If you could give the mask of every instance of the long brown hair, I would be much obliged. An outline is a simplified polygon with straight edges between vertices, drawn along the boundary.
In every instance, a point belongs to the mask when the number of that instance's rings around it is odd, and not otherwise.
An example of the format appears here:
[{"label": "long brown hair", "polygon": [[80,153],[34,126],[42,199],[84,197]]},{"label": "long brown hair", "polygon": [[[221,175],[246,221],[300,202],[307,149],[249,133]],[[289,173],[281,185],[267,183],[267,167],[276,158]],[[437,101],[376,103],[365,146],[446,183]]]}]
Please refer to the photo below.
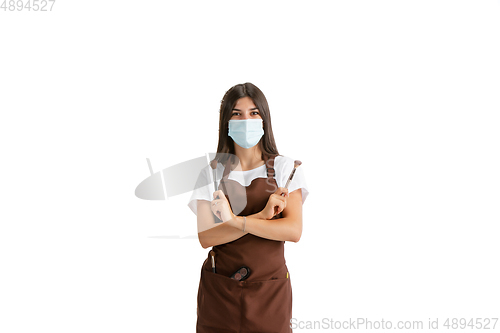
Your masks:
[{"label": "long brown hair", "polygon": [[271,123],[271,118],[267,101],[263,93],[258,87],[248,82],[243,84],[238,84],[230,88],[225,94],[221,102],[219,122],[219,138],[217,150],[216,160],[223,164],[227,161],[229,155],[235,156],[234,140],[228,134],[228,124],[232,115],[232,111],[238,99],[245,97],[250,97],[258,109],[263,120],[264,134],[258,144],[262,152],[261,158],[264,160],[266,156],[269,157],[279,155],[274,138]]}]

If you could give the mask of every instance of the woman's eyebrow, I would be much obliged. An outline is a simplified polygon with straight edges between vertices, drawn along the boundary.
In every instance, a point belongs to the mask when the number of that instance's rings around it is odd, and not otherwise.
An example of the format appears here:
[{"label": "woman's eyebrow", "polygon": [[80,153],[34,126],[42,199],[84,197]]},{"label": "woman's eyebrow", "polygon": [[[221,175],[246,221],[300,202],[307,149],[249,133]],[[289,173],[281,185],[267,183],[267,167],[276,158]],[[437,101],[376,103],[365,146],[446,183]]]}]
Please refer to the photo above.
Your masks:
[{"label": "woman's eyebrow", "polygon": [[[234,108],[231,110],[236,111],[240,111],[241,113],[241,110],[239,109]],[[256,107],[249,110],[252,110],[250,111],[254,110],[258,110],[258,108]]]}]

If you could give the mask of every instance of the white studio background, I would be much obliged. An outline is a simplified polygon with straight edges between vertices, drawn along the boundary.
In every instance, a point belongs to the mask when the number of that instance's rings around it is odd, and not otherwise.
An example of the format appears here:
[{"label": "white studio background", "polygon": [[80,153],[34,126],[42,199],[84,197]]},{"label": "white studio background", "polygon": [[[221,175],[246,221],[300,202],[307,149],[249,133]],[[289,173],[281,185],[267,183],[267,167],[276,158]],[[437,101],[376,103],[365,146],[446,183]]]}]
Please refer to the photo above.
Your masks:
[{"label": "white studio background", "polygon": [[311,192],[304,206],[304,226],[301,241],[286,244],[286,257],[293,285],[293,315],[299,322],[324,319],[416,320],[500,317],[499,227],[499,178],[500,2],[495,0],[443,1],[184,1],[57,1],[50,12],[0,10],[0,135],[1,141],[0,332],[195,332],[196,298],[201,266],[207,254],[195,237],[197,219],[187,206],[188,193],[162,201],[139,200],[134,194],[137,184],[150,175],[146,157],[156,171],[217,150],[218,106],[225,91],[236,83],[251,82],[260,87],[269,101],[279,153],[300,160]]}]

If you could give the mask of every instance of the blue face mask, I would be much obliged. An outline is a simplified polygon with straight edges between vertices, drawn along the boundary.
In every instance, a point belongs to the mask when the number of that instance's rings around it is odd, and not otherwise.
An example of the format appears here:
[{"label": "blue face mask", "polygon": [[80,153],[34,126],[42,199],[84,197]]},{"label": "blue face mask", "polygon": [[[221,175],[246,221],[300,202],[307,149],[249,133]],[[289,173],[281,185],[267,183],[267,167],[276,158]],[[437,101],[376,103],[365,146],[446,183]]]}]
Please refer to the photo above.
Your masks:
[{"label": "blue face mask", "polygon": [[263,126],[263,119],[244,119],[242,120],[229,120],[229,130],[228,135],[233,139],[235,143],[242,147],[247,149],[252,147],[256,145],[260,140],[264,133]]}]

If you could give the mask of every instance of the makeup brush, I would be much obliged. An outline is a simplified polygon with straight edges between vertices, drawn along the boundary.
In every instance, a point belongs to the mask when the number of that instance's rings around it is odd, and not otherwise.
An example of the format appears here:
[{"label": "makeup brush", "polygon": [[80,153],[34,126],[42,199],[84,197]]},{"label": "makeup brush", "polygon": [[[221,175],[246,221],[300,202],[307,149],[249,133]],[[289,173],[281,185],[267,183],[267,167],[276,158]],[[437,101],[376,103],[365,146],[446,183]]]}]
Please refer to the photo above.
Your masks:
[{"label": "makeup brush", "polygon": [[213,171],[213,178],[214,188],[216,192],[217,190],[216,173],[217,163],[217,159],[216,161],[215,159],[210,162],[210,165]]},{"label": "makeup brush", "polygon": [[[291,173],[285,186],[285,187],[287,190],[290,183],[293,178],[294,175],[297,168],[298,167],[302,164],[302,162],[298,160],[295,160],[294,163],[294,168]],[[276,216],[278,209],[278,207],[275,207],[275,216]],[[281,195],[281,196],[285,196],[283,192]]]},{"label": "makeup brush", "polygon": [[[210,167],[212,168],[213,172],[213,178],[214,188],[216,192],[218,190],[217,185],[216,176],[217,160],[216,161],[215,159],[210,162]],[[222,221],[216,215],[215,218],[215,223],[221,223]],[[217,196],[216,199],[219,199],[219,196]],[[222,186],[224,187],[224,185],[222,182]],[[225,188],[224,189],[225,191]]]},{"label": "makeup brush", "polygon": [[[294,175],[296,170],[302,163],[301,161],[297,160],[295,160],[294,163],[294,168],[291,173],[285,186],[286,190],[287,189]],[[280,194],[283,196],[284,196],[284,193]]]},{"label": "makeup brush", "polygon": [[215,258],[214,260],[215,254],[213,250],[210,251],[211,259],[212,269],[213,273],[216,273],[215,264]]}]

